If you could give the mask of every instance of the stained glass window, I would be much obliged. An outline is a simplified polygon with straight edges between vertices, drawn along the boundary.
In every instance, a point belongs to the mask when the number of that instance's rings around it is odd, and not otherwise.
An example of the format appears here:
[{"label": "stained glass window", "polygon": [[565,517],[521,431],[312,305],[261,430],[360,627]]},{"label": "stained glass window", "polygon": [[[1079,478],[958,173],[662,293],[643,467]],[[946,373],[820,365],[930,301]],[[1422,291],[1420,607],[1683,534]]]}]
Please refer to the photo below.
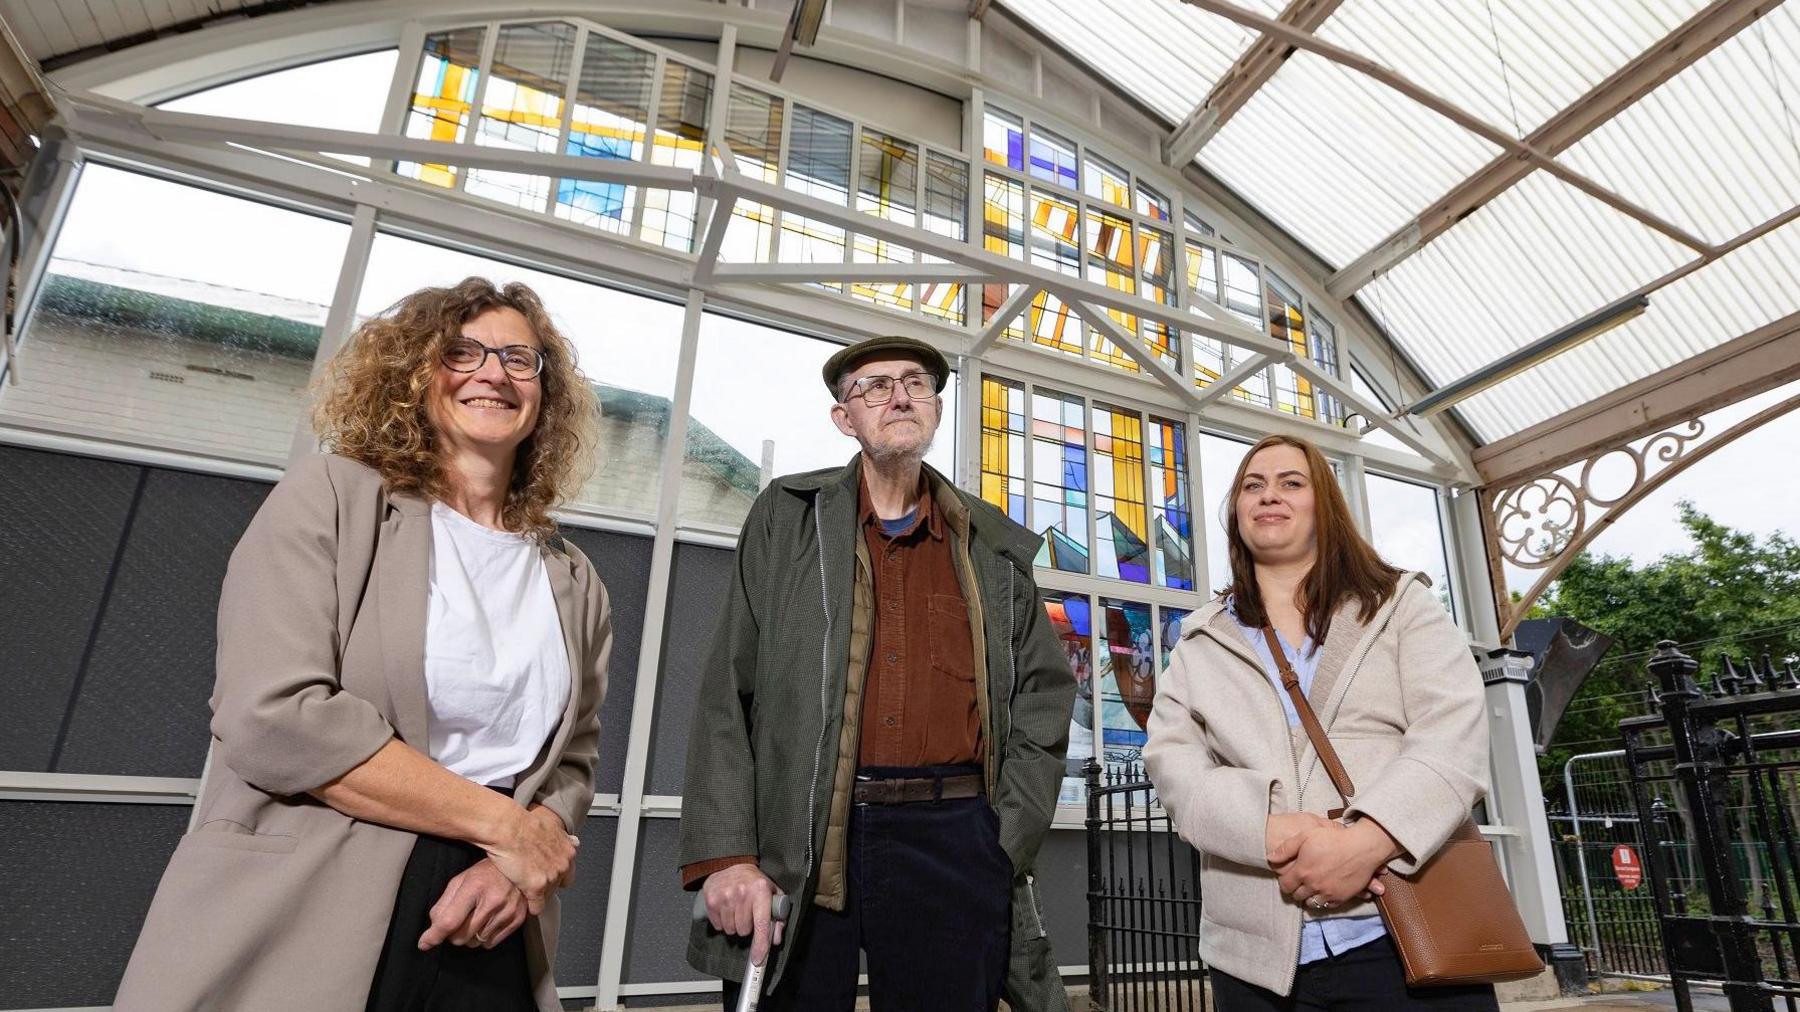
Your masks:
[{"label": "stained glass window", "polygon": [[984,110],[984,145],[986,161],[1021,171],[1024,167],[1023,123],[1019,118],[991,107]]},{"label": "stained glass window", "polygon": [[1132,203],[1132,193],[1128,174],[1122,169],[1107,160],[1089,152],[1086,156],[1083,176],[1084,192],[1089,196],[1121,208],[1129,208]]},{"label": "stained glass window", "polygon": [[[835,204],[847,205],[850,183],[850,168],[853,131],[851,122],[798,104],[792,109],[786,188]],[[843,261],[845,232],[843,228],[797,214],[785,213],[781,216],[781,260],[789,262],[838,263]],[[827,283],[821,286],[841,291],[841,284]]]},{"label": "stained glass window", "polygon": [[[1129,294],[1136,291],[1136,253],[1130,220],[1111,214],[1090,205],[1087,209],[1086,232],[1087,276],[1111,289]],[[1111,365],[1133,371],[1138,371],[1138,364],[1110,341],[1096,335],[1094,356]],[[1115,309],[1106,309],[1107,314],[1130,334],[1137,331],[1137,317]]]},{"label": "stained glass window", "polygon": [[[1174,250],[1172,236],[1162,230],[1140,225],[1137,230],[1140,279],[1140,294],[1150,301],[1166,307],[1172,304],[1174,273]],[[1143,321],[1141,335],[1148,346],[1159,354],[1167,365],[1176,366],[1175,335],[1167,325],[1147,319]]]},{"label": "stained glass window", "polygon": [[[1288,345],[1298,358],[1312,360],[1312,354],[1302,300],[1297,291],[1274,271],[1269,270],[1265,288],[1267,323],[1267,332],[1271,338]],[[1276,409],[1307,418],[1316,417],[1314,386],[1310,380],[1285,366],[1276,366],[1273,370],[1275,379]]]},{"label": "stained glass window", "polygon": [[[924,184],[924,226],[927,231],[961,242],[967,237],[969,166],[964,160],[928,151]],[[952,282],[928,282],[922,284],[920,297],[923,313],[961,325],[965,321],[966,290],[963,284]],[[940,258],[924,255],[924,262],[941,262]]]},{"label": "stained glass window", "polygon": [[[1263,330],[1262,311],[1262,298],[1258,264],[1254,261],[1229,252],[1223,255],[1223,286],[1226,310],[1257,331]],[[1259,370],[1233,391],[1234,396],[1265,406],[1272,406],[1266,370]],[[1235,365],[1247,358],[1251,353],[1235,349],[1228,349],[1231,356],[1228,365]]]},{"label": "stained glass window", "polygon": [[[732,152],[736,168],[752,179],[766,183],[776,183],[779,177],[779,148],[785,106],[783,99],[734,83],[727,109],[726,142]],[[775,213],[772,206],[740,199],[734,207],[720,251],[721,260],[762,262],[772,257]]]},{"label": "stained glass window", "polygon": [[[1188,305],[1193,306],[1200,302],[1215,304],[1220,303],[1220,287],[1218,254],[1214,247],[1188,239],[1186,243],[1186,280]],[[1225,344],[1214,339],[1194,334],[1190,342],[1195,384],[1203,389],[1223,376],[1227,358]],[[1190,216],[1188,223],[1190,228],[1198,222]]]},{"label": "stained glass window", "polygon": [[[1070,276],[1080,277],[1079,216],[1076,205],[1033,189],[1030,237],[1030,261],[1036,265],[1048,267]],[[1082,355],[1083,345],[1082,327],[1071,309],[1058,298],[1048,292],[1040,292],[1033,300],[1027,314],[1032,342],[1077,356]]]},{"label": "stained glass window", "polygon": [[[428,35],[424,42],[420,69],[406,122],[405,137],[461,143],[466,137],[479,76],[478,67],[485,28],[471,27]],[[439,186],[450,187],[455,185],[458,168],[447,164],[400,162],[396,167],[397,174]]]},{"label": "stained glass window", "polygon": [[1076,680],[1077,692],[1071,718],[1069,742],[1065,760],[1064,776],[1058,800],[1058,805],[1077,806],[1084,804],[1086,799],[1085,783],[1082,768],[1094,755],[1096,716],[1093,704],[1092,619],[1090,599],[1084,595],[1049,592],[1044,595],[1045,607],[1054,633],[1063,647]]},{"label": "stained glass window", "polygon": [[[1331,323],[1319,315],[1315,307],[1308,317],[1313,361],[1326,372],[1334,376],[1339,376],[1335,329]],[[1336,423],[1341,421],[1344,412],[1341,403],[1323,388],[1317,388],[1315,392],[1319,418]]]},{"label": "stained glass window", "polygon": [[1089,573],[1089,545],[1087,515],[1088,475],[1085,408],[1082,399],[1038,389],[1032,398],[1032,477],[1033,489],[1032,528],[1045,539],[1036,564],[1075,573]]},{"label": "stained glass window", "polygon": [[1003,511],[1014,521],[1024,525],[1027,521],[1024,468],[1025,440],[1025,391],[1021,384],[991,377],[983,377],[981,428],[981,494],[983,499]]},{"label": "stained glass window", "polygon": [[1097,668],[1099,676],[1103,761],[1108,768],[1132,767],[1141,761],[1141,750],[1147,739],[1146,728],[1156,684],[1151,608],[1149,604],[1102,598],[1099,607]]},{"label": "stained glass window", "polygon": [[1136,209],[1139,213],[1160,221],[1169,222],[1171,217],[1169,200],[1157,190],[1139,181],[1136,188]]},{"label": "stained glass window", "polygon": [[1029,172],[1035,178],[1074,190],[1079,190],[1079,179],[1075,149],[1072,143],[1051,132],[1034,125],[1031,130]]},{"label": "stained glass window", "polygon": [[1188,211],[1184,213],[1184,225],[1187,230],[1197,235],[1210,238],[1216,235],[1215,229],[1193,212]]},{"label": "stained glass window", "polygon": [[1097,533],[1094,552],[1099,576],[1139,583],[1151,582],[1150,533],[1146,506],[1142,415],[1137,412],[1096,404],[1094,411],[1094,490]]},{"label": "stained glass window", "polygon": [[[651,152],[651,163],[688,169],[700,168],[713,89],[713,75],[673,61],[665,62]],[[691,191],[646,188],[642,238],[649,242],[684,251],[692,251],[695,236],[697,195]]]},{"label": "stained glass window", "polygon": [[[530,152],[555,153],[560,132],[565,94],[575,52],[575,25],[559,22],[503,25],[496,39],[490,74],[475,135],[477,145]],[[543,211],[550,191],[549,177],[470,168],[466,188],[469,193],[527,209]]]},{"label": "stained glass window", "polygon": [[1184,425],[1152,416],[1149,421],[1146,449],[1149,463],[1148,499],[1152,514],[1156,584],[1174,589],[1195,590],[1193,560],[1193,509],[1189,486]]},{"label": "stained glass window", "polygon": [[[884,134],[865,129],[861,133],[856,210],[894,223],[910,226],[918,225],[919,148],[915,144]],[[859,281],[851,285],[852,297],[902,310],[911,310],[914,287],[909,283]],[[861,263],[912,263],[915,259],[912,249],[878,238],[858,233],[852,252],[853,261]]]},{"label": "stained glass window", "polygon": [[[636,160],[643,159],[654,62],[653,55],[597,33],[589,36],[585,47],[565,153],[573,156]],[[620,183],[558,179],[555,216],[625,236],[631,233],[638,188]]]},{"label": "stained glass window", "polygon": [[[1014,259],[1023,259],[1025,255],[1025,213],[1023,185],[998,174],[985,173],[983,226],[985,250]],[[1010,295],[1012,288],[1006,284],[990,283],[982,286],[982,322],[987,324]],[[1022,338],[1022,331],[1015,325],[1010,325],[1004,335],[1014,338]]]}]

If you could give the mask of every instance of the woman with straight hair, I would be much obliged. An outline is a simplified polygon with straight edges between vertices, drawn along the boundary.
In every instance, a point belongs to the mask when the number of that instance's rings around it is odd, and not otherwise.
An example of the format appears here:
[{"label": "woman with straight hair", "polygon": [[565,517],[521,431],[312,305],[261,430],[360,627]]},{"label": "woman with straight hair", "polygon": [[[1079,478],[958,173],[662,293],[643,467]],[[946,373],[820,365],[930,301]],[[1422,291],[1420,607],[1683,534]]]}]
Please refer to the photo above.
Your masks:
[{"label": "woman with straight hair", "polygon": [[[1232,579],[1214,600],[1188,617],[1156,693],[1143,754],[1150,777],[1181,836],[1202,852],[1201,946],[1218,1012],[1266,1010],[1498,1009],[1492,986],[1411,988],[1374,904],[1387,870],[1410,874],[1430,859],[1486,793],[1488,740],[1481,679],[1468,645],[1423,576],[1387,565],[1358,532],[1329,465],[1314,445],[1280,434],[1258,441],[1238,467],[1225,508]],[[1282,687],[1278,648],[1360,792],[1340,800]]]},{"label": "woman with straight hair", "polygon": [[268,496],[233,553],[221,593],[212,725],[213,750],[194,825],[172,855],[114,1002],[118,1010],[561,1012],[552,975],[558,931],[556,891],[572,879],[579,829],[591,803],[611,629],[607,594],[590,562],[558,534],[549,511],[577,488],[593,452],[598,403],[566,340],[529,287],[470,278],[450,288],[424,288],[362,324],[330,364],[314,420],[327,452],[297,462]]}]

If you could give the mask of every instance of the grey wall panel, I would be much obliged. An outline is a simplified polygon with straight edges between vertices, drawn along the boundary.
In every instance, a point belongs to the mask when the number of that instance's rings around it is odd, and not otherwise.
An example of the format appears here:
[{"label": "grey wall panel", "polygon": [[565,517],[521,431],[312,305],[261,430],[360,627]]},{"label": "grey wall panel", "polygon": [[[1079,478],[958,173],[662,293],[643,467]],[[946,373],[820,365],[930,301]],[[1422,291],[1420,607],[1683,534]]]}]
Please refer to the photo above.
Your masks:
[{"label": "grey wall panel", "polygon": [[693,896],[681,888],[677,867],[679,820],[670,818],[646,818],[642,824],[623,979],[624,983],[702,980],[702,976],[685,962]]},{"label": "grey wall panel", "polygon": [[8,674],[6,734],[0,734],[0,769],[49,771],[52,756],[140,474],[133,465],[0,446],[0,615],[0,668]]},{"label": "grey wall panel", "polygon": [[617,794],[621,789],[649,580],[652,540],[646,537],[565,527],[562,533],[588,556],[606,587],[611,605],[614,642],[610,663],[607,693],[601,714],[600,763],[596,778],[596,792]]},{"label": "grey wall panel", "polygon": [[588,818],[580,834],[582,842],[577,855],[577,872],[575,882],[561,894],[560,934],[555,970],[556,982],[562,987],[593,986],[597,980],[617,826],[616,817],[595,815]]},{"label": "grey wall panel", "polygon": [[0,895],[5,897],[4,929],[0,930],[0,1004],[11,1009],[109,1005],[161,874],[185,826],[190,809],[185,806],[55,802],[0,801]]},{"label": "grey wall panel", "polygon": [[220,588],[230,554],[272,486],[264,483],[150,468],[103,617],[57,770],[63,772],[157,776],[199,776],[205,758],[210,712],[207,703],[214,680],[215,630]]},{"label": "grey wall panel", "polygon": [[733,574],[735,554],[733,550],[677,543],[673,560],[666,640],[648,771],[648,794],[680,795],[683,790],[685,755],[701,673],[701,665],[717,622],[720,606]]},{"label": "grey wall panel", "polygon": [[1085,831],[1053,829],[1047,833],[1037,857],[1034,874],[1045,923],[1057,965],[1078,965],[1087,963],[1087,876]]}]

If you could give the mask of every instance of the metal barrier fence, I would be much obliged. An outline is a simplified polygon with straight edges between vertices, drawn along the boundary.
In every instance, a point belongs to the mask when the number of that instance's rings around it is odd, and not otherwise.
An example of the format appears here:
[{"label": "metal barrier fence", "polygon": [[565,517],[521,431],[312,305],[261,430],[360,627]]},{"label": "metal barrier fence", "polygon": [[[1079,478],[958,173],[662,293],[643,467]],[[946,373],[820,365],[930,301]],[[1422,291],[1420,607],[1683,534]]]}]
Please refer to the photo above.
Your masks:
[{"label": "metal barrier fence", "polygon": [[1105,769],[1091,758],[1083,769],[1087,784],[1087,805],[1090,1001],[1095,1012],[1202,1012],[1204,967],[1198,953],[1200,922],[1200,860],[1196,851],[1177,836],[1152,787],[1138,766]]}]

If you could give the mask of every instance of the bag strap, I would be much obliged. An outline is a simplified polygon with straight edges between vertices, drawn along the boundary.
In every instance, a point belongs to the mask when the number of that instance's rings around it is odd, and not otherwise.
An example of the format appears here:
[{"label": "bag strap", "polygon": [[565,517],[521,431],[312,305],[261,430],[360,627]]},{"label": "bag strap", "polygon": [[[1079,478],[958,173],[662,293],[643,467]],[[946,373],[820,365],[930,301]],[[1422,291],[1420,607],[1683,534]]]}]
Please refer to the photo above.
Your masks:
[{"label": "bag strap", "polygon": [[1354,785],[1313,710],[1302,689],[1299,678],[1289,664],[1284,650],[1271,626],[1263,625],[1262,631],[1269,650],[1278,667],[1281,682],[1291,699],[1305,731],[1319,756],[1332,782],[1347,805],[1355,793]]}]

